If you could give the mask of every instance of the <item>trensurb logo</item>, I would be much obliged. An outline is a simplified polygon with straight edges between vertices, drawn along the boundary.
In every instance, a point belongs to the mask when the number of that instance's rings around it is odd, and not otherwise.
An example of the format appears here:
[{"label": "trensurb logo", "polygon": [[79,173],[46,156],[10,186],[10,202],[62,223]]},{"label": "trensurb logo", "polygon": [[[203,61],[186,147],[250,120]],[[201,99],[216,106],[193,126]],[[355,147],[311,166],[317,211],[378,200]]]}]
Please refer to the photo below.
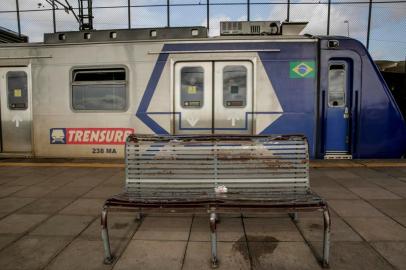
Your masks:
[{"label": "trensurb logo", "polygon": [[126,139],[130,134],[134,133],[134,128],[50,128],[50,144],[70,144],[93,145],[120,145],[125,144]]},{"label": "trensurb logo", "polygon": [[293,61],[295,62],[290,62],[290,78],[314,78],[315,74],[315,62],[313,61]]},{"label": "trensurb logo", "polygon": [[53,144],[66,144],[66,129],[64,128],[52,128],[50,131],[50,143]]}]

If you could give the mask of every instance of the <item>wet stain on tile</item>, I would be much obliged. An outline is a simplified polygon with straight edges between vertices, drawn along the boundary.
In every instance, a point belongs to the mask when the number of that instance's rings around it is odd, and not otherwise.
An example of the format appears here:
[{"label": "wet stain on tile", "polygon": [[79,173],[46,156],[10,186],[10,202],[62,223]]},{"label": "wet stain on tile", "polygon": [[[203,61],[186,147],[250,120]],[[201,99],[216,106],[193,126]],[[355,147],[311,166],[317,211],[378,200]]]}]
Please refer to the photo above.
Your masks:
[{"label": "wet stain on tile", "polygon": [[[246,237],[248,238],[250,242],[266,242],[266,245],[259,245],[255,247],[255,252],[251,252],[252,260],[255,260],[263,255],[272,254],[278,245],[279,241],[279,240],[273,237],[269,236],[250,236]],[[238,252],[243,256],[245,260],[249,260],[249,256],[248,251],[246,240],[244,236],[237,240],[239,241],[234,242],[233,246],[233,250],[237,251]]]}]

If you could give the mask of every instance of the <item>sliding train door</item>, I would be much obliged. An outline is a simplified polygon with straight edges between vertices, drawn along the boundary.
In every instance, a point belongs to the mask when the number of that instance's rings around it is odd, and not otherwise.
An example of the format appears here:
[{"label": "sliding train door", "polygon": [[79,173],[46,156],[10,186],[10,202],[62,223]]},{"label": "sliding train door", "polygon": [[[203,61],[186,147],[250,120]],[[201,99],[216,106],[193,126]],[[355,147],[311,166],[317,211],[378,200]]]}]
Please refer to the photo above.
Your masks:
[{"label": "sliding train door", "polygon": [[31,137],[32,123],[31,94],[30,72],[28,67],[12,67],[8,68],[0,68],[0,108],[1,138],[1,153],[31,153],[32,149],[32,141]]},{"label": "sliding train door", "polygon": [[174,134],[252,134],[253,126],[252,122],[253,102],[253,67],[251,62],[247,61],[214,61],[210,62],[180,62],[175,64],[174,73],[174,89],[173,93],[174,97]]},{"label": "sliding train door", "polygon": [[252,63],[248,61],[231,61],[229,62],[215,62],[214,78],[215,84],[213,95],[214,95],[214,133],[219,134],[252,134],[252,114],[253,108]]}]

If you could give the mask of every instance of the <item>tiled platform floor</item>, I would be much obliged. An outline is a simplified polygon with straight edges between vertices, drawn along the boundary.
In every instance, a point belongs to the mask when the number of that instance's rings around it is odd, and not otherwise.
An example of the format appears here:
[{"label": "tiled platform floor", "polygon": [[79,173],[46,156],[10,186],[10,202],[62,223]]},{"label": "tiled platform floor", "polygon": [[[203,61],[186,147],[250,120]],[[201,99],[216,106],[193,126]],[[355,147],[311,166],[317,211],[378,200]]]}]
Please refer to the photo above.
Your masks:
[{"label": "tiled platform floor", "polygon": [[[102,264],[103,251],[100,236],[99,216],[103,200],[110,195],[120,192],[123,185],[124,171],[120,168],[12,167],[0,167],[0,270],[17,269],[113,269],[117,270],[132,269],[209,269],[209,254],[210,250],[208,220],[206,216],[194,215],[183,215],[169,216],[152,214],[144,218],[142,222],[136,222],[133,214],[111,213],[109,221],[113,252],[119,257],[111,267]],[[406,269],[406,167],[342,167],[338,168],[311,168],[311,183],[313,190],[326,198],[331,208],[333,225],[332,232],[331,269]],[[242,218],[240,213],[221,216],[219,227],[219,245],[220,269],[321,269],[311,250],[321,251],[322,217],[315,214],[299,215],[299,221],[296,225],[285,215],[262,216],[248,213]]]}]

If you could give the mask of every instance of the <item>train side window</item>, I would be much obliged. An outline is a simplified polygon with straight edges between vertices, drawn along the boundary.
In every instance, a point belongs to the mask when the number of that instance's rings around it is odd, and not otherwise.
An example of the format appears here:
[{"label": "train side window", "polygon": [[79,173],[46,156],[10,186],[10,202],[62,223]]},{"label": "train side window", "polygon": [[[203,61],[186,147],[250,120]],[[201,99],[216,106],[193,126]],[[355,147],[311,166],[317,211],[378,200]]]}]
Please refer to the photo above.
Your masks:
[{"label": "train side window", "polygon": [[328,87],[328,103],[329,107],[344,107],[346,102],[346,74],[345,65],[341,64],[334,64],[329,66]]},{"label": "train side window", "polygon": [[247,98],[247,70],[245,66],[235,65],[230,65],[223,68],[223,106],[226,108],[234,108],[232,107],[242,108],[246,106]]},{"label": "train side window", "polygon": [[79,111],[122,111],[126,110],[127,104],[127,89],[126,70],[123,68],[106,68],[104,69],[77,69],[72,71],[72,109]]},{"label": "train side window", "polygon": [[181,90],[180,92],[181,96],[180,98],[182,108],[202,108],[204,100],[204,71],[203,67],[199,66],[192,67],[183,67],[181,70]]},{"label": "train side window", "polygon": [[26,72],[22,71],[11,71],[7,73],[7,85],[8,107],[11,110],[26,110],[28,107],[28,101],[27,80],[27,76]]}]

